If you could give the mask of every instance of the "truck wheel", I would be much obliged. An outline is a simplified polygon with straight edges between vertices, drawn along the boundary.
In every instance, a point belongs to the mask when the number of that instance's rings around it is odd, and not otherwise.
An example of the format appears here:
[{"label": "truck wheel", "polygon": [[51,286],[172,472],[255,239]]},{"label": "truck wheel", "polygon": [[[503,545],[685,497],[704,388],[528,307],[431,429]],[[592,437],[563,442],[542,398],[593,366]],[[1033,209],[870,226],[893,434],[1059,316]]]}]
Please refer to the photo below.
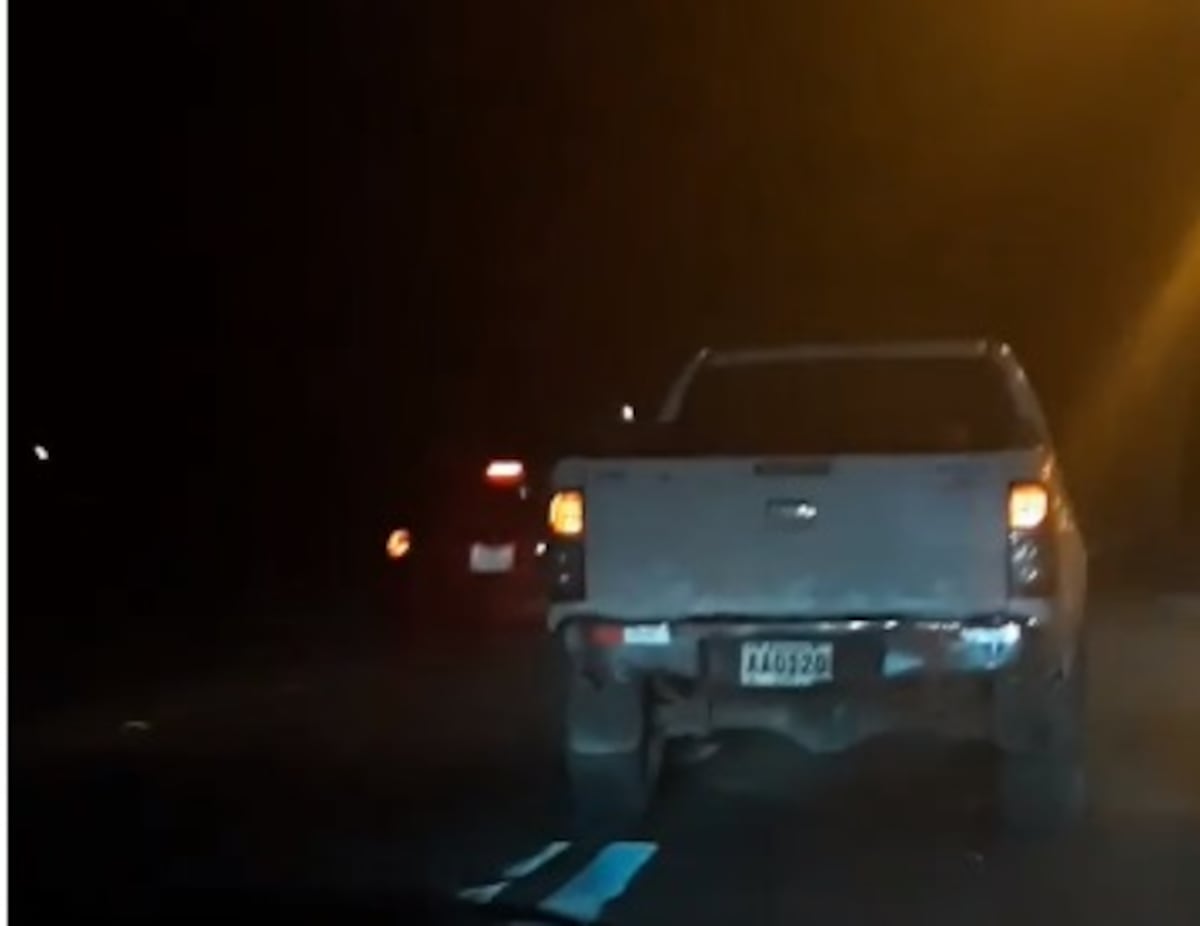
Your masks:
[{"label": "truck wheel", "polygon": [[1005,759],[1001,780],[1004,821],[1013,832],[1035,834],[1052,834],[1066,829],[1079,818],[1083,810],[1084,794],[1083,770],[1080,763],[1064,756],[1034,755],[1008,755]]},{"label": "truck wheel", "polygon": [[1029,733],[1020,745],[1013,745],[1004,753],[999,781],[1001,809],[1005,824],[1015,832],[1045,835],[1065,830],[1083,815],[1086,803],[1086,779],[1084,737],[1084,677],[1082,652],[1068,676],[1040,684],[1040,692],[1028,691],[1025,706]]},{"label": "truck wheel", "polygon": [[651,731],[645,686],[639,683],[608,680],[597,683],[573,672],[568,695],[566,765],[577,827],[585,834],[607,833],[636,826],[652,804],[661,765],[661,738]]}]

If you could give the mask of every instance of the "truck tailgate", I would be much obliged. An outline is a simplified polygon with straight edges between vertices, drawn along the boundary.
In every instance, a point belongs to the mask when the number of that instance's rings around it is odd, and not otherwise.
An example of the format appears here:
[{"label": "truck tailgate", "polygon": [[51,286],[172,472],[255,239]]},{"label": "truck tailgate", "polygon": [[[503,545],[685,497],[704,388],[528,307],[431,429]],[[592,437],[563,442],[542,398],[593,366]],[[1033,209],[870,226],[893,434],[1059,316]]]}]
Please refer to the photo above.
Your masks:
[{"label": "truck tailgate", "polygon": [[1009,483],[1027,476],[1032,458],[1025,452],[962,455],[840,456],[826,459],[674,458],[589,460],[582,473],[587,501],[587,608],[594,613],[653,619],[724,615],[796,617],[838,615],[951,616],[1001,610],[1007,597],[1005,505]]}]

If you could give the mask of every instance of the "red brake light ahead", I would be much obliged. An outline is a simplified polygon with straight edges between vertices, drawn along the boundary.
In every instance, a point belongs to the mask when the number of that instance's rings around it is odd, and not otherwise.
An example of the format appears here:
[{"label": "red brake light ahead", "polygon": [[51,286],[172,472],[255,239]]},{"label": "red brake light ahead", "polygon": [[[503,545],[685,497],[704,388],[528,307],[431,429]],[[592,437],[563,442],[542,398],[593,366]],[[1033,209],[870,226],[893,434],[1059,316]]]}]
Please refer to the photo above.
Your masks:
[{"label": "red brake light ahead", "polygon": [[520,461],[511,459],[497,459],[489,462],[485,469],[484,478],[489,484],[501,486],[511,486],[519,484],[524,480],[525,474],[524,464]]}]

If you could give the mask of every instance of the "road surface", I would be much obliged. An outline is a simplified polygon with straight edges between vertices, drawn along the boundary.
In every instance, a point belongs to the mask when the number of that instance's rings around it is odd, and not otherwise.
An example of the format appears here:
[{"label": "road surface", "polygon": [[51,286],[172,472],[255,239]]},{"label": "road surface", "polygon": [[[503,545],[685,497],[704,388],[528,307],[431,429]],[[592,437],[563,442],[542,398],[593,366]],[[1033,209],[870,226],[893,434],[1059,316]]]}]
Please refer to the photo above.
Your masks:
[{"label": "road surface", "polygon": [[836,759],[810,760],[786,743],[747,735],[671,774],[661,805],[643,827],[604,844],[574,840],[557,757],[556,656],[537,628],[415,642],[398,635],[299,663],[170,688],[122,703],[81,705],[12,732],[12,882],[18,923],[65,901],[92,909],[142,910],[146,891],[265,885],[280,893],[314,890],[383,902],[416,887],[447,896],[464,893],[481,903],[537,905],[575,917],[625,924],[852,922],[921,923],[1200,923],[1200,604],[1142,596],[1094,605],[1089,716],[1094,813],[1078,834],[1036,844],[1002,836],[990,818],[985,756],[974,750],[903,739],[878,742]]}]

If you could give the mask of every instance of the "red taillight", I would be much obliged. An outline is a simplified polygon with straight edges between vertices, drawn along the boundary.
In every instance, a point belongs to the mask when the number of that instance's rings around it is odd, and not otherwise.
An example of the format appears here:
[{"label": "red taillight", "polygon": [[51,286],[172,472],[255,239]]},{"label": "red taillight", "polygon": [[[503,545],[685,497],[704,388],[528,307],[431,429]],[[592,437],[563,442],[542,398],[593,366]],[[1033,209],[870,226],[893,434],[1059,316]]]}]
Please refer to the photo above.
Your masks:
[{"label": "red taillight", "polygon": [[490,484],[500,486],[513,486],[524,482],[525,470],[522,461],[510,459],[497,459],[489,462],[485,468],[484,479]]},{"label": "red taillight", "polygon": [[1010,594],[1022,597],[1045,597],[1053,594],[1057,585],[1057,550],[1053,525],[1051,521],[1051,496],[1046,486],[1037,482],[1020,482],[1010,486],[1008,502],[1008,526],[1009,584]]}]

